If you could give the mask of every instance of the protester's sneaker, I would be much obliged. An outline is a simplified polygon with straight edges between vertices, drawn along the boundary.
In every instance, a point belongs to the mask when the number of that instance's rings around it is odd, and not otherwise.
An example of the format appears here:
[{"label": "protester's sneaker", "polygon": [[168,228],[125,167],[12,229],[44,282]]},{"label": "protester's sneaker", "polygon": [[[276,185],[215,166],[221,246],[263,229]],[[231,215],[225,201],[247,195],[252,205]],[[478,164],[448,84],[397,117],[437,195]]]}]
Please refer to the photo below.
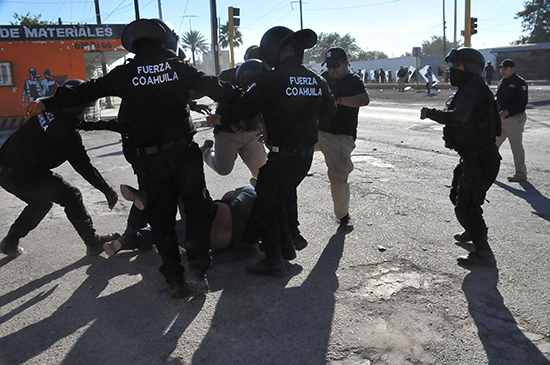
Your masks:
[{"label": "protester's sneaker", "polygon": [[195,270],[190,270],[186,280],[187,284],[198,294],[206,295],[208,293],[209,289],[208,283],[204,274],[202,274]]},{"label": "protester's sneaker", "polygon": [[128,185],[120,184],[120,190],[122,195],[127,201],[132,201],[135,206],[140,210],[146,209],[147,205],[147,197],[145,192],[134,188]]},{"label": "protester's sneaker", "polygon": [[300,251],[306,247],[307,247],[308,243],[305,239],[304,237],[299,234],[291,237],[294,244],[296,250]]},{"label": "protester's sneaker", "polygon": [[508,181],[511,182],[518,182],[527,181],[527,177],[524,174],[516,173],[514,175],[510,176],[507,177]]},{"label": "protester's sneaker", "polygon": [[262,276],[283,277],[287,276],[288,273],[285,262],[282,258],[274,265],[269,265],[267,258],[266,258],[253,265],[247,267],[247,271],[249,274]]},{"label": "protester's sneaker", "polygon": [[191,289],[187,283],[183,282],[182,284],[176,284],[172,285],[168,284],[165,290],[172,298],[176,299],[180,299],[185,297],[191,293]]},{"label": "protester's sneaker", "polygon": [[207,139],[200,148],[201,151],[204,156],[205,152],[210,150],[214,145],[214,141],[210,140]]},{"label": "protester's sneaker", "polygon": [[127,238],[123,236],[122,236],[117,239],[103,244],[103,249],[108,256],[112,256],[116,254],[118,252],[124,247],[128,247],[129,244]]},{"label": "protester's sneaker", "polygon": [[492,252],[484,253],[472,252],[466,257],[459,257],[457,260],[459,265],[464,266],[475,266],[492,267],[496,267],[496,261]]},{"label": "protester's sneaker", "polygon": [[472,240],[471,234],[470,233],[465,231],[465,232],[455,234],[454,237],[455,240],[459,242],[471,242]]},{"label": "protester's sneaker", "polygon": [[86,256],[98,256],[104,251],[103,244],[117,239],[121,236],[119,235],[121,234],[115,233],[114,234],[102,235],[96,235],[89,241],[85,242],[87,247]]}]

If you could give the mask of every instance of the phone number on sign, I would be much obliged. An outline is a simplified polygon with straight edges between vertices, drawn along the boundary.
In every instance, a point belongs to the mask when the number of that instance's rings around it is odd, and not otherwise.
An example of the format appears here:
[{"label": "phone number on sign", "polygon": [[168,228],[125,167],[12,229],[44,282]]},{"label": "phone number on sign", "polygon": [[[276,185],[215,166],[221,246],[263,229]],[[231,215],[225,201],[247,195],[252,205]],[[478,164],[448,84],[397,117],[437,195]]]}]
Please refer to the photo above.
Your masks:
[{"label": "phone number on sign", "polygon": [[88,48],[99,49],[111,49],[112,47],[111,43],[109,42],[75,42],[74,45],[76,49],[84,49]]}]

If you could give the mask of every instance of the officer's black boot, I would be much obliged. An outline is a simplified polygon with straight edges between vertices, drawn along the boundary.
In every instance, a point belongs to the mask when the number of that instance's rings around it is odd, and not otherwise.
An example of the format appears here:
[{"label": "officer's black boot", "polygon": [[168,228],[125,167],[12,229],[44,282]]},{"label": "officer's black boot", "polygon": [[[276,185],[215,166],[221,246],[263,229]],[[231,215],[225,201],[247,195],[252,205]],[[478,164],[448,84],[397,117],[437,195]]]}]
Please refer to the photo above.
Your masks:
[{"label": "officer's black boot", "polygon": [[485,231],[484,233],[473,235],[472,240],[475,248],[475,252],[471,252],[467,257],[458,258],[459,265],[470,266],[475,266],[496,267],[496,260],[492,251],[488,243],[487,237],[487,233]]},{"label": "officer's black boot", "polygon": [[4,254],[12,258],[15,258],[19,256],[24,252],[23,248],[18,246],[19,244],[19,238],[15,231],[15,229],[11,226],[8,234],[0,243],[0,253]]},{"label": "officer's black boot", "polygon": [[468,242],[472,241],[472,238],[470,233],[466,231],[463,231],[465,232],[455,234],[453,238],[459,242]]},{"label": "officer's black boot", "polygon": [[280,253],[276,254],[270,254],[267,255],[264,259],[253,265],[247,267],[247,271],[249,274],[263,276],[283,277],[287,276],[288,272],[286,267],[286,263]]},{"label": "officer's black boot", "polygon": [[285,235],[282,238],[281,253],[282,257],[286,260],[292,260],[296,258],[296,251],[293,240],[292,239],[290,235]]},{"label": "officer's black boot", "polygon": [[92,230],[82,236],[82,238],[87,247],[86,256],[97,256],[104,251],[103,244],[117,239],[121,236],[117,233],[105,235],[97,235],[94,230]]}]

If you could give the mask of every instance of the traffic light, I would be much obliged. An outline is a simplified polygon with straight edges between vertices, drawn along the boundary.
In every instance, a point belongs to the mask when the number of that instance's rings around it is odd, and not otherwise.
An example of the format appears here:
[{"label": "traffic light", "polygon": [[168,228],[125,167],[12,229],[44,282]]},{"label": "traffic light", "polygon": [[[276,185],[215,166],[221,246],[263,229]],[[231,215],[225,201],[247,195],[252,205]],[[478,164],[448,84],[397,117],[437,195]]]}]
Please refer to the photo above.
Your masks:
[{"label": "traffic light", "polygon": [[240,8],[228,7],[228,31],[231,59],[231,67],[235,66],[234,58],[233,43],[233,38],[235,34],[235,27],[240,26],[240,17],[239,19],[240,12]]},{"label": "traffic light", "polygon": [[470,34],[472,35],[477,33],[477,18],[471,17],[470,20]]},{"label": "traffic light", "polygon": [[239,17],[240,13],[240,9],[238,8],[230,7],[228,8],[229,16],[229,35],[232,36],[234,35],[234,27],[240,26],[240,19]]}]

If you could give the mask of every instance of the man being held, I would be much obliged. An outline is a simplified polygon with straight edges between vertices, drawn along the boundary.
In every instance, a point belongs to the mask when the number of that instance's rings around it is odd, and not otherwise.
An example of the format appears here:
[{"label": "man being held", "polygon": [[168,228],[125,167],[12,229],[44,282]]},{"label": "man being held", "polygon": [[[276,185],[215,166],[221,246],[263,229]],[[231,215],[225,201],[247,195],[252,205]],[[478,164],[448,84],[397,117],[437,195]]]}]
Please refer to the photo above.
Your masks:
[{"label": "man being held", "polygon": [[502,134],[496,139],[496,143],[499,148],[508,137],[514,160],[515,170],[515,174],[508,177],[508,181],[513,182],[527,181],[527,173],[525,161],[525,153],[522,142],[524,128],[526,121],[526,115],[525,111],[528,100],[528,87],[524,79],[515,73],[515,63],[510,59],[506,59],[499,66],[502,78],[499,82],[497,92],[497,102],[500,109],[500,116],[502,119]]},{"label": "man being held", "polygon": [[348,176],[353,170],[353,164],[351,160],[351,154],[355,147],[357,132],[359,107],[368,105],[370,101],[366,87],[360,78],[349,71],[349,62],[347,54],[343,48],[335,47],[327,50],[324,63],[329,70],[322,74],[327,81],[338,105],[338,111],[335,117],[330,120],[320,119],[318,141],[314,149],[323,152],[328,170],[335,215],[343,227],[349,226],[350,218],[349,211],[350,191],[348,181]]}]

